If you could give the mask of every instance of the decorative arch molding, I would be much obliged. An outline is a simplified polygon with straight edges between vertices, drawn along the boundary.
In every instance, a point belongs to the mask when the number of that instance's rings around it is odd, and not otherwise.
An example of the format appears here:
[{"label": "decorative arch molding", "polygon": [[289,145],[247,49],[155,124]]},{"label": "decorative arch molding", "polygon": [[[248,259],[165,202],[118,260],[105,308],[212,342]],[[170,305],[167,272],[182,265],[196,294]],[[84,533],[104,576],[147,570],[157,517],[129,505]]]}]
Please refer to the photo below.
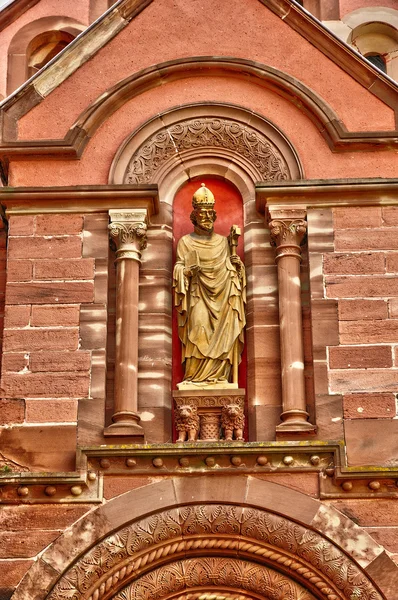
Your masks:
[{"label": "decorative arch molding", "polygon": [[[132,600],[134,596],[125,595],[126,589],[140,579],[152,580],[160,571],[187,560],[200,561],[208,574],[217,559],[222,560],[226,558],[236,566],[235,574],[246,573],[245,569],[260,569],[259,577],[278,577],[282,585],[291,585],[291,590],[305,590],[308,595],[296,599],[341,600],[392,600],[398,569],[368,534],[335,509],[294,490],[252,477],[235,477],[232,485],[229,476],[200,476],[169,480],[139,488],[116,498],[94,511],[70,528],[48,548],[27,574],[13,595],[13,600]],[[193,581],[185,581],[185,588],[169,590],[163,598],[194,598],[198,590]],[[264,598],[260,582],[255,591],[242,584],[239,592],[248,598]],[[220,593],[232,598],[237,591],[221,582]],[[208,575],[204,575],[202,593],[214,591]],[[35,584],[38,580],[46,583],[39,592]],[[242,560],[250,566],[241,566]]]},{"label": "decorative arch molding", "polygon": [[[302,82],[275,68],[246,59],[231,57],[194,57],[178,59],[158,64],[142,70],[123,80],[98,97],[80,116],[63,139],[55,139],[48,143],[41,141],[21,141],[17,139],[17,124],[19,119],[34,106],[26,104],[17,111],[14,102],[3,108],[8,117],[6,130],[3,130],[2,152],[9,156],[50,155],[54,158],[73,159],[80,157],[96,130],[118,109],[131,99],[149,90],[172,81],[194,77],[217,76],[249,80],[255,84],[270,90],[283,97],[307,115],[317,128],[331,149],[335,151],[346,151],[374,149],[374,144],[377,139],[377,148],[384,147],[391,149],[391,145],[398,145],[398,138],[395,131],[377,132],[349,132],[333,110],[326,102]],[[35,95],[34,105],[43,99]]]},{"label": "decorative arch molding", "polygon": [[[10,43],[8,51],[7,84],[7,94],[10,94],[24,83],[28,77],[28,57],[29,46],[34,39],[44,34],[52,32],[63,32],[74,38],[86,29],[86,25],[66,16],[51,16],[49,17],[44,17],[28,23],[16,32]],[[20,61],[24,61],[22,65]]]},{"label": "decorative arch molding", "polygon": [[218,103],[197,103],[169,110],[148,121],[129,136],[117,153],[112,164],[109,177],[110,183],[126,184],[157,183],[161,190],[163,181],[174,171],[179,171],[178,181],[181,181],[181,171],[186,171],[186,180],[191,176],[190,169],[197,161],[203,165],[210,155],[213,171],[216,164],[234,165],[248,176],[253,184],[257,181],[280,181],[303,178],[303,171],[295,149],[283,133],[273,124],[259,115],[242,107]]},{"label": "decorative arch molding", "polygon": [[[220,598],[220,592],[233,594],[241,600],[279,600],[284,597],[290,600],[316,600],[315,596],[299,584],[280,573],[268,567],[251,562],[228,557],[224,558],[216,557],[197,557],[170,563],[140,577],[114,596],[114,600],[158,600],[191,598],[196,593],[203,600],[203,595],[207,593],[215,600]],[[243,588],[245,595],[240,594]]]}]

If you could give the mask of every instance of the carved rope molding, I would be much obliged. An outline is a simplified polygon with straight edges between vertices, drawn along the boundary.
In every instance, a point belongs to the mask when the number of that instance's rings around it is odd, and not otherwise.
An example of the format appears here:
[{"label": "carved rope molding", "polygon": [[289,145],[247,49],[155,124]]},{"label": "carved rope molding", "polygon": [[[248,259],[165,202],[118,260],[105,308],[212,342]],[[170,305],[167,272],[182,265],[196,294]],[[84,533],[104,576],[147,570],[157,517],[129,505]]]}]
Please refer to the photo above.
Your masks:
[{"label": "carved rope molding", "polygon": [[139,577],[155,569],[166,560],[195,557],[195,552],[240,557],[273,566],[290,578],[303,584],[319,598],[326,600],[351,600],[356,593],[363,600],[382,600],[382,596],[377,592],[363,571],[341,551],[319,534],[283,517],[253,508],[214,504],[185,506],[157,513],[134,523],[107,537],[89,551],[64,574],[47,597],[47,600],[109,600],[113,595]]},{"label": "carved rope molding", "polygon": [[257,169],[263,181],[281,181],[290,179],[289,169],[282,155],[274,144],[262,134],[251,127],[231,119],[205,117],[185,120],[159,131],[148,139],[137,150],[130,159],[124,179],[124,183],[131,184],[145,183],[153,181],[157,172],[165,162],[180,152],[202,148],[214,148],[231,150],[244,157]]},{"label": "carved rope molding", "polygon": [[[163,566],[142,576],[115,596],[113,600],[160,600],[188,589],[199,588],[203,591],[213,588],[215,593],[219,587],[223,590],[230,589],[243,590],[259,595],[266,600],[316,600],[314,596],[299,584],[279,573],[262,565],[230,558],[202,557],[193,559],[183,560]],[[219,596],[217,592],[216,596],[218,600]]]}]

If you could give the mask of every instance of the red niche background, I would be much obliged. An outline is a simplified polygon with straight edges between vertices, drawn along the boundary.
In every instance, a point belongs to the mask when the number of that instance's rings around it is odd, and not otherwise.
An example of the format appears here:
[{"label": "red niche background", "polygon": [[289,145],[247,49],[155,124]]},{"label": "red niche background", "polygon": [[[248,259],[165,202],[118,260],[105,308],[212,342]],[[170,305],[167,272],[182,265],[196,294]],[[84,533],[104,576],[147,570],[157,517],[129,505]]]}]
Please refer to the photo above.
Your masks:
[{"label": "red niche background", "polygon": [[[190,216],[192,209],[192,197],[203,182],[211,190],[215,198],[215,208],[217,215],[214,231],[220,235],[229,236],[231,225],[236,225],[241,228],[242,234],[239,239],[237,252],[244,262],[243,225],[243,205],[240,193],[233,185],[221,179],[203,176],[186,183],[175,195],[173,206],[173,265],[175,261],[177,243],[181,237],[193,231],[193,226],[190,220]],[[181,362],[181,345],[178,335],[177,315],[174,309],[174,297],[173,300],[173,356],[172,383],[173,389],[177,389],[177,384],[183,380],[183,368]],[[244,349],[239,370],[239,387],[246,388],[246,349]]]}]

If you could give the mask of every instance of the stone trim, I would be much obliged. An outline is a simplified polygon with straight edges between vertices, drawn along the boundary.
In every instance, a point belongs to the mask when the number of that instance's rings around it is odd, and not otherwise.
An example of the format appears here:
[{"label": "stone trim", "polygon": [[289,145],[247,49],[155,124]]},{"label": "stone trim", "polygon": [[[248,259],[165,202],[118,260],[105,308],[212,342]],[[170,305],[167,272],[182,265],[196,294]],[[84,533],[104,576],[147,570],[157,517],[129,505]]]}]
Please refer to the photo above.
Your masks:
[{"label": "stone trim", "polygon": [[[9,158],[20,159],[34,155],[50,155],[55,158],[74,159],[80,157],[96,130],[124,103],[150,89],[159,85],[159,79],[164,83],[191,76],[225,76],[245,79],[249,75],[256,84],[267,88],[295,104],[299,100],[301,104],[301,110],[310,118],[333,151],[373,150],[383,148],[390,149],[398,144],[398,138],[395,131],[377,132],[349,132],[338,116],[325,101],[301,82],[280,70],[249,60],[231,57],[193,57],[169,61],[144,69],[120,82],[103,94],[88,107],[83,112],[64,138],[50,141],[17,141],[17,124],[19,119],[44,98],[33,86],[34,80],[20,92],[21,101],[11,96],[9,101],[3,103],[1,112],[3,116],[1,153]],[[73,42],[57,56],[60,56],[75,43]]]},{"label": "stone trim", "polygon": [[43,188],[39,187],[7,188],[0,188],[0,203],[5,208],[5,216],[26,214],[73,213],[83,214],[92,213],[103,213],[113,208],[117,209],[146,208],[150,216],[158,213],[159,205],[157,185],[150,184],[136,186],[132,185],[101,185],[85,186],[53,187]]}]

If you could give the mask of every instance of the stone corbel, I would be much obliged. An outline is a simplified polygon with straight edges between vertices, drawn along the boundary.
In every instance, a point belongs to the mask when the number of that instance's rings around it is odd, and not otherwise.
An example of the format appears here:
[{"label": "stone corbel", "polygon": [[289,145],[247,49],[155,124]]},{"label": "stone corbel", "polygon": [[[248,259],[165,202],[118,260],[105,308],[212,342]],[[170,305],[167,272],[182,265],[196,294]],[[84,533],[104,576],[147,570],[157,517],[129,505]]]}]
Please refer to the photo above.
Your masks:
[{"label": "stone corbel", "polygon": [[315,431],[315,426],[308,422],[309,415],[306,410],[303,337],[301,303],[300,269],[301,259],[301,244],[306,234],[307,227],[305,210],[299,209],[269,209],[269,225],[272,242],[276,249],[276,259],[278,275],[279,307],[282,380],[282,405],[281,424],[277,426],[277,433],[310,433]]},{"label": "stone corbel", "polygon": [[110,220],[109,233],[116,246],[116,352],[115,357],[114,412],[112,418],[113,423],[103,431],[105,436],[124,436],[135,437],[134,441],[144,441],[144,431],[140,423],[138,412],[138,312],[139,290],[139,269],[141,253],[146,248],[147,214],[147,209],[109,210]]}]

